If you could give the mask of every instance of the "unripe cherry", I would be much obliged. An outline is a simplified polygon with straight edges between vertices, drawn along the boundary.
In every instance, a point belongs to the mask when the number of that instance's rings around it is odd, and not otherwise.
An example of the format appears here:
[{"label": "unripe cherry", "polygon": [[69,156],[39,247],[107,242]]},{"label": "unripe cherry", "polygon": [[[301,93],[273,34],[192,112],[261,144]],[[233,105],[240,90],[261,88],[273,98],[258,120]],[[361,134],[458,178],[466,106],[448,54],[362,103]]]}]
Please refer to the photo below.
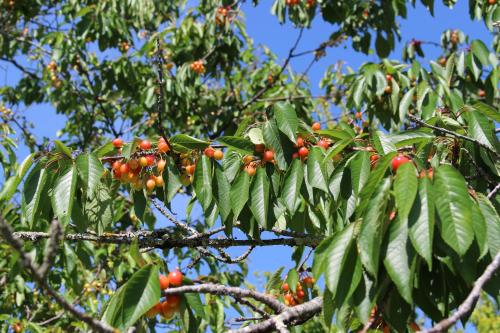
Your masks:
[{"label": "unripe cherry", "polygon": [[142,140],[140,143],[140,148],[143,150],[147,150],[151,149],[152,146],[150,141],[148,140]]},{"label": "unripe cherry", "polygon": [[113,146],[116,148],[121,148],[123,145],[123,140],[119,138],[115,138],[112,142]]}]

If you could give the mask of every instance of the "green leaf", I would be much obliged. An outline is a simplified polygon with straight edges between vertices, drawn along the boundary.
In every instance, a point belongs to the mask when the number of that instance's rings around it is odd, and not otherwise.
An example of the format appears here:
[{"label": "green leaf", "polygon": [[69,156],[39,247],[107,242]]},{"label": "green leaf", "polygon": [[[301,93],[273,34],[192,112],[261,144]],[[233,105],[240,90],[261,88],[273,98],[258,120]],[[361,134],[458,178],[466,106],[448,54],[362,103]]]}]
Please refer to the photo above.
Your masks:
[{"label": "green leaf", "polygon": [[287,162],[286,162],[278,128],[275,121],[271,120],[266,123],[263,130],[263,134],[266,146],[274,152],[274,157],[277,165],[279,169],[284,170],[287,168]]},{"label": "green leaf", "polygon": [[366,269],[373,277],[377,277],[379,263],[380,249],[382,244],[383,228],[386,218],[385,208],[388,200],[390,185],[391,183],[389,178],[384,178],[379,184],[369,201],[368,207],[362,221],[358,241],[358,245],[360,252],[360,258],[363,265]]},{"label": "green leaf", "polygon": [[323,160],[323,164],[330,162],[332,158],[344,150],[353,140],[353,138],[345,138],[347,139],[343,139],[340,141],[336,142],[333,146],[329,148],[325,157]]},{"label": "green leaf", "polygon": [[487,117],[480,113],[476,112],[466,112],[465,115],[468,125],[468,132],[469,136],[475,139],[483,144],[487,146],[491,149],[496,151],[496,148],[498,144],[498,139],[495,133],[495,129],[493,123]]},{"label": "green leaf", "polygon": [[2,191],[0,193],[0,200],[9,201],[15,193],[17,188],[29,169],[30,169],[34,161],[34,154],[32,153],[26,157],[18,168],[15,174],[5,181],[3,185]]},{"label": "green leaf", "polygon": [[249,138],[254,145],[259,144],[264,144],[264,140],[262,130],[259,128],[254,128],[256,127],[249,129],[248,136]]},{"label": "green leaf", "polygon": [[488,199],[487,197],[482,194],[478,193],[478,198],[479,206],[481,213],[486,221],[488,246],[490,254],[493,259],[500,251],[500,218],[494,207]]},{"label": "green leaf", "polygon": [[379,131],[375,131],[373,137],[373,143],[375,147],[375,148],[379,154],[384,155],[388,154],[388,153],[397,151],[397,150],[396,146],[392,143],[388,136],[386,136],[383,132]]},{"label": "green leaf", "polygon": [[119,288],[109,301],[103,314],[102,320],[118,330],[124,331],[130,327],[159,301],[160,297],[159,274],[157,266],[149,265],[145,266],[131,276],[125,284]]},{"label": "green leaf", "polygon": [[93,194],[97,186],[100,182],[100,179],[104,171],[103,165],[95,155],[90,153],[85,153],[87,154],[82,154],[77,157],[76,164],[78,171],[79,175],[86,187],[88,191],[89,196]]},{"label": "green leaf", "polygon": [[232,185],[230,192],[230,198],[231,204],[235,219],[237,218],[243,209],[248,200],[249,196],[250,179],[248,173],[244,172],[240,172],[235,181]]},{"label": "green leaf", "polygon": [[401,122],[405,121],[408,110],[413,100],[413,97],[415,93],[415,88],[410,88],[412,89],[408,90],[402,98],[400,103],[399,112],[399,116],[400,122]]},{"label": "green leaf", "polygon": [[220,165],[216,163],[215,170],[215,177],[217,193],[217,198],[216,198],[218,206],[222,221],[226,222],[231,213],[231,206],[230,195],[231,185],[227,179]]},{"label": "green leaf", "polygon": [[55,148],[55,150],[63,154],[67,157],[71,159],[72,159],[72,152],[70,148],[65,145],[59,140],[54,140]]},{"label": "green leaf", "polygon": [[101,158],[106,156],[112,152],[114,152],[116,148],[113,146],[112,142],[108,142],[103,145],[99,147],[92,152],[96,157]]},{"label": "green leaf", "polygon": [[449,165],[441,165],[434,173],[435,202],[441,225],[441,235],[445,242],[455,250],[460,255],[464,255],[474,239],[474,232],[472,227],[471,214],[471,202],[465,181],[460,173]]},{"label": "green leaf", "polygon": [[129,159],[133,153],[137,150],[139,144],[142,140],[141,139],[136,137],[131,142],[127,143],[124,144],[122,150],[122,156],[124,156],[124,158]]},{"label": "green leaf", "polygon": [[195,168],[194,180],[193,184],[197,198],[205,211],[209,208],[212,201],[212,175],[211,160],[207,156],[203,155],[198,161]]},{"label": "green leaf", "polygon": [[170,159],[167,160],[168,166],[166,172],[163,174],[165,186],[165,204],[168,204],[174,197],[182,186],[180,175],[179,171],[175,163]]},{"label": "green leaf", "polygon": [[425,129],[419,130],[410,130],[388,136],[388,139],[394,144],[396,148],[401,148],[401,147],[425,142],[429,142],[435,138],[435,135]]},{"label": "green leaf", "polygon": [[484,103],[480,102],[476,102],[472,107],[477,111],[492,119],[496,122],[500,122],[500,112],[492,107]]},{"label": "green leaf", "polygon": [[354,224],[352,223],[341,231],[335,234],[329,242],[329,246],[326,251],[325,264],[325,279],[326,285],[332,294],[334,299],[337,292],[337,289],[342,271],[345,265],[351,265],[352,263],[346,263],[350,246],[353,244],[354,234]]},{"label": "green leaf", "polygon": [[369,176],[370,172],[370,158],[368,152],[361,151],[356,153],[356,154],[350,163],[351,165],[351,176],[352,188],[356,196],[357,196],[365,184]]},{"label": "green leaf", "polygon": [[489,53],[488,49],[484,43],[480,40],[473,40],[470,46],[473,55],[477,57],[483,66],[485,66],[489,65]]},{"label": "green leaf", "polygon": [[290,269],[287,275],[287,280],[286,280],[290,290],[295,293],[297,288],[297,284],[299,281],[299,275],[295,268],[291,268],[293,269]]},{"label": "green leaf", "polygon": [[51,200],[53,209],[55,214],[58,218],[61,224],[65,226],[69,223],[70,218],[73,204],[77,181],[77,172],[76,167],[77,166],[73,165],[66,170],[63,174],[58,176],[55,181],[54,186],[52,193]]},{"label": "green leaf", "polygon": [[414,163],[407,163],[400,166],[397,171],[394,183],[394,191],[396,202],[396,206],[398,210],[398,214],[401,219],[404,220],[407,218],[413,205],[417,192],[418,185],[417,172],[413,164]]},{"label": "green leaf", "polygon": [[298,129],[298,120],[297,115],[292,105],[288,103],[279,102],[275,104],[274,108],[274,112],[279,130],[287,136],[292,142],[296,143],[297,138],[296,134]]},{"label": "green leaf", "polygon": [[133,191],[132,193],[134,212],[135,214],[139,220],[144,221],[144,214],[146,210],[147,201],[143,190],[138,190],[140,191]]},{"label": "green leaf", "polygon": [[25,181],[22,196],[22,208],[23,216],[30,227],[32,227],[39,210],[39,205],[40,201],[45,185],[47,178],[47,169],[36,166],[30,173]]},{"label": "green leaf", "polygon": [[227,146],[227,147],[232,148],[237,151],[238,151],[243,154],[253,154],[254,149],[254,145],[250,140],[242,138],[243,137],[229,136],[225,136],[218,138],[217,141]]},{"label": "green leaf", "polygon": [[295,159],[285,175],[283,187],[281,191],[283,200],[285,205],[289,211],[292,216],[295,212],[297,199],[301,188],[304,176],[304,169],[302,163],[299,159]]},{"label": "green leaf", "polygon": [[475,202],[471,205],[472,209],[472,220],[474,232],[477,244],[480,252],[479,257],[480,258],[484,257],[488,252],[487,229],[487,225],[484,217],[481,213],[479,206]]},{"label": "green leaf", "polygon": [[323,163],[323,159],[324,157],[322,148],[318,147],[312,147],[309,152],[307,160],[307,175],[309,184],[313,187],[321,190],[325,192],[328,192],[326,173],[325,166]]},{"label": "green leaf", "polygon": [[322,137],[326,137],[335,140],[339,140],[354,139],[353,135],[347,131],[339,128],[333,128],[335,129],[330,129],[320,130],[315,133],[319,134]]},{"label": "green leaf", "polygon": [[[410,244],[408,240],[408,227],[407,220],[397,217],[391,222],[389,227],[387,248],[384,260],[384,265],[388,273],[401,295],[408,304],[413,304],[412,296],[413,282],[413,273],[411,267],[414,255]],[[400,171],[398,168],[398,175]]]},{"label": "green leaf", "polygon": [[251,186],[250,193],[250,208],[255,218],[260,226],[264,228],[269,228],[273,226],[267,226],[267,220],[269,204],[269,181],[266,172],[264,168],[257,168],[257,171]]},{"label": "green leaf", "polygon": [[204,149],[210,145],[210,142],[205,141],[183,134],[177,134],[169,138],[169,142],[173,145],[174,149],[179,148],[183,151],[182,147],[188,150],[197,149],[199,150]]},{"label": "green leaf", "polygon": [[430,180],[426,177],[420,179],[418,188],[418,192],[409,216],[409,226],[410,230],[409,235],[411,241],[417,253],[425,259],[428,265],[429,269],[432,269],[432,254],[435,219],[435,212],[432,185]]}]

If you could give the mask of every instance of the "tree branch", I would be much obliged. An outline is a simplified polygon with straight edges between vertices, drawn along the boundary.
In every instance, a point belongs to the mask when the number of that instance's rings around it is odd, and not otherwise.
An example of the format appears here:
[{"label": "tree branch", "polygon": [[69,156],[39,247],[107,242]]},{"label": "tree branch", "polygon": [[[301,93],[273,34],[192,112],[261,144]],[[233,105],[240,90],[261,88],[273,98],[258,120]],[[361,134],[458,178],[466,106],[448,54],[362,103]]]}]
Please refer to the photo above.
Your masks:
[{"label": "tree branch", "polygon": [[170,288],[163,291],[164,296],[173,294],[196,293],[206,293],[214,295],[236,296],[242,298],[252,298],[268,306],[276,313],[280,313],[286,310],[286,306],[273,297],[259,292],[247,289],[216,284],[208,283],[204,284],[183,286],[175,288]]},{"label": "tree branch", "polygon": [[449,130],[429,124],[418,118],[410,114],[408,114],[408,118],[414,122],[419,124],[422,126],[433,129],[434,130],[443,134],[447,134],[454,137],[471,142],[489,151],[493,154],[498,158],[500,158],[500,154],[499,154],[494,150],[487,145],[472,138],[464,135],[459,134]]},{"label": "tree branch", "polygon": [[[303,304],[288,308],[278,315],[272,317],[260,323],[234,330],[229,331],[226,333],[258,333],[271,332],[275,330],[283,329],[283,326],[294,326],[298,325],[308,320],[322,311],[323,301],[322,297],[317,297]],[[279,331],[283,333],[287,331]]]},{"label": "tree branch", "polygon": [[499,269],[500,265],[500,252],[496,254],[496,255],[492,262],[489,264],[483,273],[475,282],[473,288],[465,300],[458,308],[456,312],[451,316],[441,321],[431,328],[427,330],[421,331],[419,332],[423,333],[432,333],[445,332],[464,316],[470,313],[474,308],[480,296],[481,291],[483,287],[493,276],[495,272]]}]

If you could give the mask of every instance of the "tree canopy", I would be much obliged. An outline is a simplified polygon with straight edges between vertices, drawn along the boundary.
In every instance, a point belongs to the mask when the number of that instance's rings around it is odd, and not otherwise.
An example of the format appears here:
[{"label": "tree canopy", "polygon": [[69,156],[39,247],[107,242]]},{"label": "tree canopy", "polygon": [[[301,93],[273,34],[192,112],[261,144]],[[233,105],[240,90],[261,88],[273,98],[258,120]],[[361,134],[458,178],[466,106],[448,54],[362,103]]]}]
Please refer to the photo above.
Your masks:
[{"label": "tree canopy", "polygon": [[[2,1],[0,15],[0,64],[7,64],[23,74],[16,82],[0,86],[1,147],[0,224],[0,331],[4,332],[303,332],[418,332],[417,316],[431,320],[430,332],[440,332],[468,319],[483,289],[488,310],[499,300],[500,234],[500,148],[496,126],[500,121],[499,98],[500,7],[495,0],[469,0],[470,19],[481,20],[491,32],[491,40],[470,39],[463,30],[444,30],[440,41],[402,40],[399,27],[417,1],[366,1],[276,0],[270,3],[252,0],[254,6],[268,6],[278,22],[293,22],[295,39],[286,58],[281,60],[266,47],[257,46],[247,33],[240,1],[73,0],[59,1]],[[291,246],[294,267],[279,267],[267,274],[264,287],[247,284],[247,258],[256,247]],[[307,75],[311,67],[340,45],[378,58],[355,69],[338,62],[327,68],[320,83],[323,95],[313,95]],[[48,103],[66,119],[58,140],[36,137],[21,108]],[[302,35],[316,19],[331,24],[331,37],[312,50],[300,49]],[[292,58],[310,58],[310,64],[302,74],[291,68]],[[441,56],[433,61],[423,57],[426,43],[441,48]],[[171,202],[180,196],[186,198],[185,218],[179,218]],[[399,61],[388,57],[398,43],[406,43]],[[27,146],[32,154],[18,158],[18,143]],[[434,15],[434,0],[422,0],[430,15]],[[230,249],[244,247],[238,256]],[[451,8],[456,1],[443,0]]]}]

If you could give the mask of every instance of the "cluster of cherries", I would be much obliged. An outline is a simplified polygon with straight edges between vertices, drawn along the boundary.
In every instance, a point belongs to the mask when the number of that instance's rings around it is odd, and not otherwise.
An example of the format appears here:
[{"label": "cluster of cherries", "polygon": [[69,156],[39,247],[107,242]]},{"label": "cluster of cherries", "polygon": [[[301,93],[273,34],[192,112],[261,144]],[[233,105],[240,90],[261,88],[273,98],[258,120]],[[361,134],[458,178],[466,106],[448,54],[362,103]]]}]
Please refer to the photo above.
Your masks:
[{"label": "cluster of cherries", "polygon": [[202,74],[205,73],[205,68],[203,60],[197,60],[190,64],[190,66],[191,70],[198,74]]},{"label": "cluster of cherries", "polygon": [[[152,151],[152,143],[148,140],[142,140],[139,145],[140,152],[137,158],[132,158],[126,162],[119,160],[114,161],[112,164],[113,177],[125,183],[130,183],[134,190],[139,190],[145,187],[148,191],[152,191],[156,187],[164,187],[164,181],[162,175],[166,165],[166,160],[162,158],[162,154],[168,153],[170,149],[164,138],[159,138],[157,145],[157,151],[159,154],[160,158],[157,162],[157,155]],[[117,148],[120,154],[123,146],[123,140],[119,138],[115,138],[112,143],[115,148]],[[158,175],[149,172],[155,164]]]},{"label": "cluster of cherries", "polygon": [[[300,135],[297,139],[296,145],[295,146],[298,150],[294,153],[292,154],[292,158],[299,158],[303,161],[306,160],[309,153],[309,149],[307,147],[313,145],[308,140],[303,138]],[[317,141],[316,145],[325,149],[328,149],[330,146],[330,140],[325,138],[321,138]],[[313,131],[318,131],[322,128],[319,122],[314,122],[311,127]]]},{"label": "cluster of cherries", "polygon": [[[403,154],[399,154],[393,158],[391,162],[391,166],[394,174],[395,173],[396,173],[399,167],[404,164],[411,162],[411,161],[413,161]],[[420,178],[422,178],[427,177],[432,180],[433,178],[433,171],[432,167],[430,168],[421,170],[420,175],[419,173]],[[372,168],[374,168],[380,156],[376,154],[372,154],[370,157],[370,163]]]},{"label": "cluster of cherries", "polygon": [[[300,4],[301,0],[286,0],[286,4],[289,6],[295,6]],[[310,8],[311,7],[315,5],[316,1],[317,0],[306,0],[306,7]]]},{"label": "cluster of cherries", "polygon": [[225,6],[227,7],[221,7],[217,8],[216,15],[216,22],[218,25],[222,25],[226,23],[229,17],[230,11],[231,11],[231,7],[229,6]]},{"label": "cluster of cherries", "polygon": [[53,86],[56,88],[60,88],[62,84],[62,82],[57,76],[57,66],[56,62],[52,60],[52,61],[49,62],[46,67],[50,74],[50,78]]},{"label": "cluster of cherries", "polygon": [[283,283],[281,289],[284,294],[285,305],[290,306],[294,306],[303,303],[304,299],[306,295],[306,291],[304,291],[304,287],[311,289],[313,288],[315,281],[314,277],[309,276],[305,276],[301,281],[297,282],[295,293],[292,292],[287,282]]},{"label": "cluster of cherries", "polygon": [[[159,314],[163,316],[167,320],[172,318],[179,310],[181,302],[181,296],[177,294],[172,294],[166,296],[164,300],[159,302],[150,309],[146,314],[147,318],[152,318]],[[160,290],[165,290],[171,287],[178,287],[182,285],[183,275],[178,268],[167,275],[169,276],[161,275],[159,277]]]}]

